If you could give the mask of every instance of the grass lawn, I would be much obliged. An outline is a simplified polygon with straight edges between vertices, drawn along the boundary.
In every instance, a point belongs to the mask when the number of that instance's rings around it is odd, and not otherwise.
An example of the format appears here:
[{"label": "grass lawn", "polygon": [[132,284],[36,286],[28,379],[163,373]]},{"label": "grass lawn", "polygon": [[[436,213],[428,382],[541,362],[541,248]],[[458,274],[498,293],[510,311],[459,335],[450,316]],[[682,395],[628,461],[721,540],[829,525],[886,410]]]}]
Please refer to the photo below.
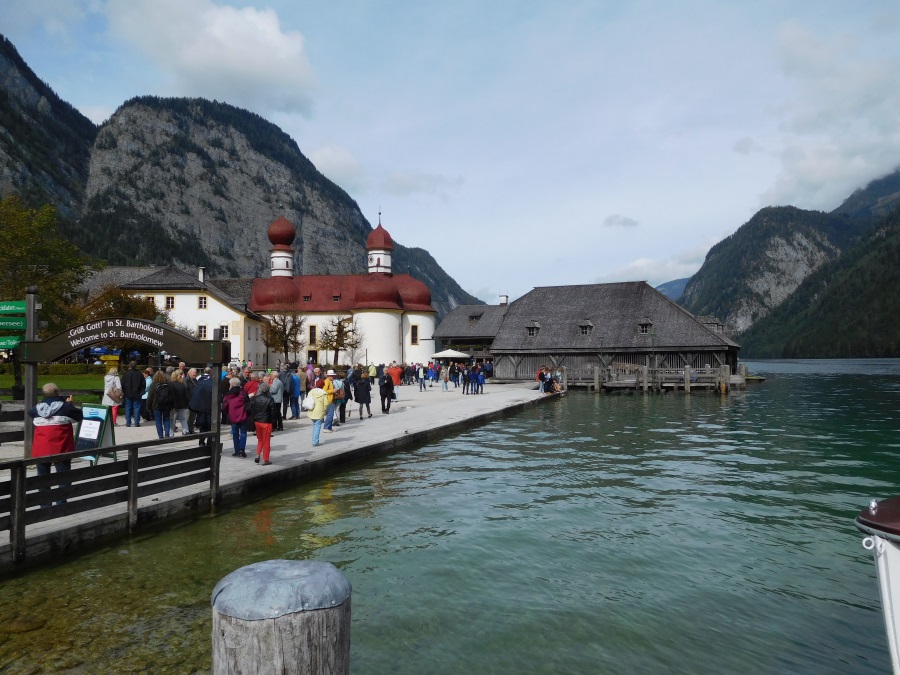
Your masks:
[{"label": "grass lawn", "polygon": [[[38,389],[46,383],[51,382],[56,383],[62,392],[73,391],[103,390],[104,385],[104,374],[92,374],[90,375],[38,375]],[[99,403],[101,399],[100,395],[79,395],[74,397],[74,403]],[[0,389],[12,389],[15,378],[11,375],[0,375]],[[0,400],[12,400],[10,395],[0,396]],[[38,392],[38,401],[42,398]]]}]

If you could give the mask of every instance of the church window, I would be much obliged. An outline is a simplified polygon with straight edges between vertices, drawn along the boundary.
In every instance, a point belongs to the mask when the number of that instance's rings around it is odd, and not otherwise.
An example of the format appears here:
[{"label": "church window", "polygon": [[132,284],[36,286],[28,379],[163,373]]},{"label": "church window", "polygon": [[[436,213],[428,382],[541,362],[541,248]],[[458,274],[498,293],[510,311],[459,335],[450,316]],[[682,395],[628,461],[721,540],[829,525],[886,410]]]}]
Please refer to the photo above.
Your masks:
[{"label": "church window", "polygon": [[311,325],[309,328],[309,345],[315,345],[317,341],[317,326]]},{"label": "church window", "polygon": [[419,345],[419,327],[416,325],[411,325],[411,345]]}]

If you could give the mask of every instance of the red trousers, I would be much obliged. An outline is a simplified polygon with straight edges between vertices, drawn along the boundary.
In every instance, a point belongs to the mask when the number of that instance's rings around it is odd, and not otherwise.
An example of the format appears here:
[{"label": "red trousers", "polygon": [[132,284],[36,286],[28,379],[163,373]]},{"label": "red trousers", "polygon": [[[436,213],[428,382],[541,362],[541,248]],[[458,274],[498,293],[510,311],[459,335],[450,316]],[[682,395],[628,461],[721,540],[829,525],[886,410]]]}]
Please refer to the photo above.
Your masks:
[{"label": "red trousers", "polygon": [[266,462],[269,461],[270,451],[270,445],[272,430],[272,424],[256,422],[257,450],[256,454],[258,455],[262,454],[262,461]]}]

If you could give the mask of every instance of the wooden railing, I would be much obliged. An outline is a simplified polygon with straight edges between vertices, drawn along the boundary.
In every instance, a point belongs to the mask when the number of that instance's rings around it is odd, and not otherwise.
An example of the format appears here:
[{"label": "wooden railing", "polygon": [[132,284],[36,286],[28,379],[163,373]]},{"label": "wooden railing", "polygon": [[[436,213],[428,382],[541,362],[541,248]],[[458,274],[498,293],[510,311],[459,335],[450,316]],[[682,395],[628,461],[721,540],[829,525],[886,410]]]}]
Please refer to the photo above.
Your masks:
[{"label": "wooden railing", "polygon": [[135,529],[138,521],[138,498],[208,481],[211,498],[215,504],[219,483],[219,461],[221,445],[214,447],[215,432],[190,435],[192,441],[208,438],[208,445],[140,453],[144,449],[182,443],[184,439],[158,439],[93,450],[85,450],[53,456],[52,460],[102,455],[97,463],[61,472],[53,471],[45,476],[27,475],[30,468],[51,458],[45,457],[0,462],[0,471],[10,471],[10,479],[0,480],[0,531],[9,530],[13,561],[21,561],[25,555],[26,529],[29,525],[122,503],[126,503],[129,530]]},{"label": "wooden railing", "polygon": [[679,388],[688,390],[692,387],[705,388],[730,388],[730,368],[650,368],[633,364],[615,363],[611,367],[596,369],[595,368],[564,370],[564,379],[568,386],[579,386],[616,388],[629,387],[654,389]]}]

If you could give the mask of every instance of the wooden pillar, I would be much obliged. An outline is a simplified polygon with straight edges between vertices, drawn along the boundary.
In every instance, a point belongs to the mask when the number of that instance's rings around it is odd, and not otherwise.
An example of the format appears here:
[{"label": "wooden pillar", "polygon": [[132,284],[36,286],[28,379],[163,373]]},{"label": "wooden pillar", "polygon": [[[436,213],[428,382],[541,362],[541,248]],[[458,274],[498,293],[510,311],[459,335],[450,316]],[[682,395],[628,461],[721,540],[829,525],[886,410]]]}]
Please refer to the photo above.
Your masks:
[{"label": "wooden pillar", "polygon": [[642,388],[645,393],[648,390],[649,380],[649,366],[645,365],[641,367],[642,371],[641,374]]},{"label": "wooden pillar", "polygon": [[597,392],[601,391],[601,369],[602,365],[596,367],[593,374],[594,376],[594,390]]},{"label": "wooden pillar", "polygon": [[687,365],[684,370],[684,389],[686,393],[689,393],[691,389],[691,366]]},{"label": "wooden pillar", "polygon": [[245,566],[224,577],[213,590],[212,671],[214,675],[229,673],[253,673],[260,675],[297,673],[329,675],[350,673],[351,583],[331,563],[317,561],[271,560]]}]

